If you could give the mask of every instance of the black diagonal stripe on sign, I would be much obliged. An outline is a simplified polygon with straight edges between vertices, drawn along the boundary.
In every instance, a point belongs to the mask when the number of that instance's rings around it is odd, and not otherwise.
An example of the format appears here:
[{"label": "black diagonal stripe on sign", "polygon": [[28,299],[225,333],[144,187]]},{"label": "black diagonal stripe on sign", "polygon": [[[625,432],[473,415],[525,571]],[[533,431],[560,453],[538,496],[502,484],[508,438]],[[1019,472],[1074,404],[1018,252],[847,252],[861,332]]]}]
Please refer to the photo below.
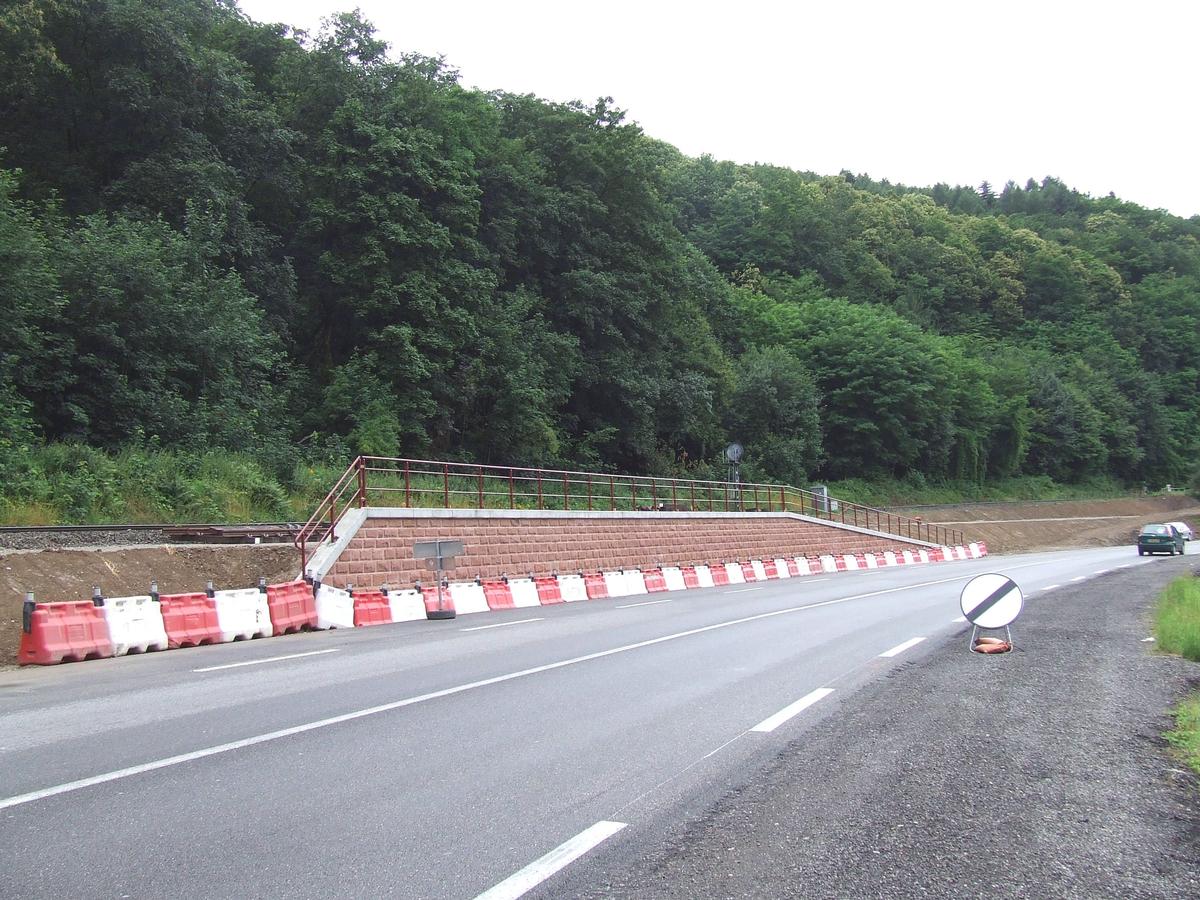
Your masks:
[{"label": "black diagonal stripe on sign", "polygon": [[993,592],[979,604],[971,609],[968,615],[972,622],[976,620],[1013,590],[1017,589],[1017,585],[1009,579],[1004,584]]}]

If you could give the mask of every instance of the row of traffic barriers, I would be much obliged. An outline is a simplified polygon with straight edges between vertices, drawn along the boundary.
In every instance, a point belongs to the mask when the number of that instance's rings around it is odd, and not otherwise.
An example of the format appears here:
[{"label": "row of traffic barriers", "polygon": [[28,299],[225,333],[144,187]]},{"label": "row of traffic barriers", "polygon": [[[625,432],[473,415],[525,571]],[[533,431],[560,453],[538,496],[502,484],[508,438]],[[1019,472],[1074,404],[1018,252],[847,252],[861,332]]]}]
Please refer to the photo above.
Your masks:
[{"label": "row of traffic barriers", "polygon": [[148,595],[108,598],[97,587],[91,600],[43,603],[26,594],[18,656],[19,665],[45,665],[269,637],[303,631],[361,627],[490,611],[549,605],[838,572],[978,558],[987,554],[986,543],[973,543],[968,546],[893,550],[832,555],[766,558],[724,563],[611,570],[563,575],[494,578],[452,582],[401,589],[362,590],[300,580],[270,585],[262,578],[255,589],[215,590],[211,581],[204,592],[160,594],[154,582]]}]

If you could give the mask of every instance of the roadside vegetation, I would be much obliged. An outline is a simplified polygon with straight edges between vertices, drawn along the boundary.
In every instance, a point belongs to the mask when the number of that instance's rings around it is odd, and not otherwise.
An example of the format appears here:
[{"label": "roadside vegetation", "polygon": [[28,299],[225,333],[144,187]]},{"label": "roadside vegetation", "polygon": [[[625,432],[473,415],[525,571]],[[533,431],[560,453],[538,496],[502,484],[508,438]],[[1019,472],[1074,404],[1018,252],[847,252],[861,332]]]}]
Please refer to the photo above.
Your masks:
[{"label": "roadside vegetation", "polygon": [[733,440],[744,444],[743,480],[804,485],[820,481],[849,499],[879,504],[1106,494],[1188,483],[1200,451],[1200,217],[1184,219],[1110,196],[1090,198],[1053,177],[1003,185],[907,187],[844,171],[835,175],[688,157],[631,124],[610,98],[564,104],[463,86],[451,64],[387,47],[357,12],[334,16],[315,34],[249,20],[230,0],[27,0],[0,5],[0,319],[0,501],[6,521],[298,518],[356,453],[713,479],[725,477],[722,449]]},{"label": "roadside vegetation", "polygon": [[[1161,651],[1180,655],[1194,662],[1200,662],[1200,577],[1190,575],[1177,578],[1164,590],[1157,607],[1154,630],[1157,645]],[[1195,771],[1200,775],[1200,691],[1188,697],[1172,711],[1176,726],[1166,736],[1170,744]]]}]

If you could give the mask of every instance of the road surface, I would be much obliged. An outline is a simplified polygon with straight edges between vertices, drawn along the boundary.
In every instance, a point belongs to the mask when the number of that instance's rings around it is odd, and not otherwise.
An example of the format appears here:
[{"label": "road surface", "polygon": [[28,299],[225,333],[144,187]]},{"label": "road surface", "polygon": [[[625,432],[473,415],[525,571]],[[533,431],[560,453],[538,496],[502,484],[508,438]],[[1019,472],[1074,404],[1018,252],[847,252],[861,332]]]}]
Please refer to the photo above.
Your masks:
[{"label": "road surface", "polygon": [[363,629],[303,635],[50,668],[0,671],[0,896],[180,896],[192,897],[370,895],[431,898],[514,897],[531,888],[554,897],[556,884],[577,884],[610,862],[650,848],[679,823],[694,819],[750,774],[768,767],[790,740],[845,699],[918,656],[967,638],[956,602],[963,583],[980,572],[1002,571],[1022,585],[1029,605],[1053,602],[1054,590],[1160,560],[1138,558],[1131,548],[1106,548],[827,575]]}]

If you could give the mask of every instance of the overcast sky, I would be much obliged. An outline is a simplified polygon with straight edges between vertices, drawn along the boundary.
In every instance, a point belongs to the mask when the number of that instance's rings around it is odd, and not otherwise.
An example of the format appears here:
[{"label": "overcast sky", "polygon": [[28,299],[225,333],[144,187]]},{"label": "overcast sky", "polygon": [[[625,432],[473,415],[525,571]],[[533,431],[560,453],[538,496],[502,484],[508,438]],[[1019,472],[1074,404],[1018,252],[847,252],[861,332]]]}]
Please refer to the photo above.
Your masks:
[{"label": "overcast sky", "polygon": [[325,16],[357,5],[395,51],[444,56],[467,86],[527,93],[558,101],[608,96],[651,136],[667,141],[688,155],[774,164],[831,175],[844,169],[914,186],[1018,182],[1051,175],[1096,197],[1108,194],[1187,217],[1200,213],[1200,178],[1196,177],[1199,4],[1195,0],[943,2],[936,0],[777,2],[754,0],[669,2],[500,0],[409,3],[380,0],[239,0],[249,17],[316,30]]}]

